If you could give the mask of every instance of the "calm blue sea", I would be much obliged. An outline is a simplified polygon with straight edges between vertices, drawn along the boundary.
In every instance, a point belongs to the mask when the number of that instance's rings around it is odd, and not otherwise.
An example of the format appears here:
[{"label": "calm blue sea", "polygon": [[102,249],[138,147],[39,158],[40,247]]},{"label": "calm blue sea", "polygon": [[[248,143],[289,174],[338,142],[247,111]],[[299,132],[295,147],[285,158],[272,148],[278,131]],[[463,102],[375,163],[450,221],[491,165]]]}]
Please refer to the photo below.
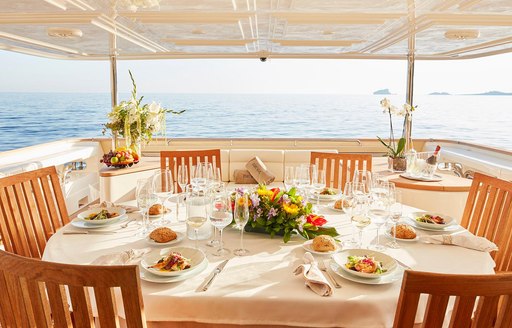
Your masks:
[{"label": "calm blue sea", "polygon": [[[258,137],[273,138],[286,137],[337,138],[365,138],[386,137],[390,134],[388,117],[382,113],[379,102],[384,96],[372,95],[344,95],[226,94],[146,94],[144,100],[161,102],[164,106],[178,110],[187,109],[181,116],[168,116],[167,137]],[[107,114],[110,110],[110,95],[106,93],[0,93],[0,151],[13,149],[70,137],[102,137],[102,124],[107,121]],[[419,109],[413,115],[413,138],[445,138],[482,144],[512,150],[512,96],[433,96],[417,95],[414,100]],[[388,95],[394,105],[403,105],[404,95]],[[395,120],[395,134],[401,135],[401,122]],[[119,99],[127,99],[129,94],[120,94]]]}]

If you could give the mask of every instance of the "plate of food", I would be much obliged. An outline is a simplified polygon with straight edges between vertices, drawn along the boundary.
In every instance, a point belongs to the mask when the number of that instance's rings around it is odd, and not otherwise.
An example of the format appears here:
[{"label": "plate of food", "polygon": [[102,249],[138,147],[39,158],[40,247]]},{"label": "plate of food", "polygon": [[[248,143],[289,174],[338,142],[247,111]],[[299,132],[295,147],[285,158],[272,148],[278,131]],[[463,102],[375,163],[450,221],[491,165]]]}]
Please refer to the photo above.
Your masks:
[{"label": "plate of food", "polygon": [[[416,242],[419,238],[414,228],[410,225],[403,223],[398,223],[396,226],[396,240],[398,241],[409,242]],[[391,228],[386,230],[386,236],[392,239],[394,238],[395,232],[395,228],[393,225]]]},{"label": "plate of food", "polygon": [[413,212],[412,217],[417,227],[425,228],[432,230],[446,230],[446,228],[455,224],[456,222],[454,219],[448,216],[436,213],[430,212]]},{"label": "plate of food", "polygon": [[303,243],[302,247],[306,250],[312,253],[323,255],[327,255],[334,254],[342,250],[342,244],[336,241],[333,237],[326,235],[319,235],[314,238]]},{"label": "plate of food", "polygon": [[344,213],[343,205],[345,204],[345,205],[350,201],[344,198],[340,198],[335,201],[330,208],[331,209],[338,212],[342,212]]},{"label": "plate of food", "polygon": [[148,271],[143,267],[143,269],[139,270],[140,278],[145,281],[149,282],[158,283],[168,283],[182,281],[188,279],[197,275],[203,271],[208,267],[208,261],[206,259],[202,262],[192,271],[175,276],[161,276],[153,274]]},{"label": "plate of food", "polygon": [[155,229],[147,236],[145,240],[148,245],[153,246],[167,246],[175,244],[180,242],[184,238],[184,234],[180,232],[177,232],[167,227],[160,227]]},{"label": "plate of food", "polygon": [[339,196],[339,190],[332,188],[324,188],[318,192],[313,192],[310,197],[310,198],[314,199],[318,199],[322,201],[331,201],[335,200],[340,197]]},{"label": "plate of food", "polygon": [[390,274],[381,277],[377,279],[372,279],[362,278],[351,274],[342,269],[340,265],[338,265],[334,260],[330,260],[330,267],[333,272],[345,279],[351,281],[364,284],[375,285],[381,285],[388,284],[396,282],[401,282],[403,278],[404,269],[399,266]]},{"label": "plate of food", "polygon": [[171,209],[170,209],[166,207],[161,204],[155,204],[151,206],[148,211],[148,215],[150,219],[158,219],[162,217],[162,215],[167,214],[171,212]]},{"label": "plate of food", "polygon": [[117,221],[122,217],[126,215],[126,210],[120,207],[107,207],[105,208],[97,208],[85,211],[78,214],[77,217],[80,220],[82,220],[90,225],[106,225],[111,224]]},{"label": "plate of food", "polygon": [[142,267],[147,271],[155,275],[168,277],[173,276],[177,276],[195,270],[206,258],[204,253],[198,249],[187,247],[174,247],[162,249],[152,251],[144,256],[141,261]]},{"label": "plate of food", "polygon": [[343,271],[357,277],[368,279],[375,279],[383,277],[392,273],[398,266],[396,261],[390,256],[383,253],[366,249],[350,249],[337,253],[332,256],[333,260],[340,266]]}]

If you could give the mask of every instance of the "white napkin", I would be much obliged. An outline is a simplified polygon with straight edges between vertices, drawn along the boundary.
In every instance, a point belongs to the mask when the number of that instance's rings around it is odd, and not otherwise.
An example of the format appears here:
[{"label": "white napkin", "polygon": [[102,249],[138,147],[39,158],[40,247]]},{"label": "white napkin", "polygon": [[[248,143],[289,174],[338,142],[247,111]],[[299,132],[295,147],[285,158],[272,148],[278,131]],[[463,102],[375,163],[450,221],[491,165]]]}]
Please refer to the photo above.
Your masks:
[{"label": "white napkin", "polygon": [[118,253],[109,254],[103,255],[94,260],[90,265],[133,265],[138,263],[144,255],[151,251],[151,248],[145,248],[141,249],[132,249]]},{"label": "white napkin", "polygon": [[318,267],[317,263],[314,258],[310,252],[306,252],[303,259],[305,264],[302,264],[294,270],[295,275],[302,274],[305,281],[305,285],[309,287],[312,291],[319,295],[324,296],[330,296],[332,293],[332,287],[326,279]]},{"label": "white napkin", "polygon": [[455,235],[440,235],[422,236],[418,239],[426,243],[437,244],[454,245],[467,248],[476,250],[481,251],[489,252],[498,250],[497,245],[483,237],[476,236],[472,234],[466,234],[462,235],[459,234]]},{"label": "white napkin", "polygon": [[93,204],[88,207],[91,209],[96,208],[115,207],[119,207],[125,209],[126,213],[131,213],[139,210],[139,208],[135,206],[125,205],[116,204],[108,201],[104,201],[98,204]]}]

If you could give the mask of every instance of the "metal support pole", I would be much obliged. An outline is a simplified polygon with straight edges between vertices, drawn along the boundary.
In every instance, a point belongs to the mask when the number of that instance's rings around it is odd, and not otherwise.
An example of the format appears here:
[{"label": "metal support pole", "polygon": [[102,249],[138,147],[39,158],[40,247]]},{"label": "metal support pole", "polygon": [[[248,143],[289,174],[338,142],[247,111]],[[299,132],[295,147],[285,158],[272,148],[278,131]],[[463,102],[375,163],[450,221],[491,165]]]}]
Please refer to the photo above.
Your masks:
[{"label": "metal support pole", "polygon": [[[111,96],[111,100],[112,110],[116,105],[117,107],[118,99],[117,62],[116,38],[116,34],[112,34],[110,38],[110,78]],[[118,146],[118,137],[117,132],[112,132],[112,149],[115,150]]]},{"label": "metal support pole", "polygon": [[[414,76],[415,54],[415,14],[414,1],[410,1],[409,8],[409,34],[408,43],[407,66],[407,82],[406,99],[406,103],[413,106],[414,88]],[[404,133],[406,141],[405,152],[407,152],[414,148],[412,140],[412,120],[408,117],[405,122]]]}]

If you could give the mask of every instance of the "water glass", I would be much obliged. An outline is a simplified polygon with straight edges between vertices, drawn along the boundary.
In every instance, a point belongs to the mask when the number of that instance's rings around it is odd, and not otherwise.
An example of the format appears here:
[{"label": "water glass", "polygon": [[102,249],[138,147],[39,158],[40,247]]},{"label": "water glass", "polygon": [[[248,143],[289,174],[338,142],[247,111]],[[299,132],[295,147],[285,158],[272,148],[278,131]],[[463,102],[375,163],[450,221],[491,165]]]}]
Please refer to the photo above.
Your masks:
[{"label": "water glass", "polygon": [[326,174],[325,170],[318,170],[317,165],[313,166],[311,184],[312,189],[316,192],[317,200],[317,206],[319,205],[320,199],[320,194],[322,190],[326,187]]},{"label": "water glass", "polygon": [[295,174],[294,167],[292,166],[286,166],[285,169],[284,181],[285,189],[288,191],[293,187],[295,186]]},{"label": "water glass", "polygon": [[380,244],[380,229],[382,225],[386,223],[386,222],[389,217],[389,199],[387,194],[384,198],[380,198],[374,197],[370,198],[368,206],[368,214],[372,221],[377,227],[376,232],[377,233],[375,241],[369,248],[379,251],[383,251],[387,248]]},{"label": "water glass", "polygon": [[393,231],[395,232],[393,235],[393,241],[386,244],[388,246],[392,248],[400,248],[400,245],[397,243],[396,238],[396,232],[397,224],[400,220],[402,215],[403,208],[402,201],[402,191],[398,190],[395,190],[393,195],[392,202],[390,206],[390,220],[393,224]]},{"label": "water glass", "polygon": [[219,230],[220,235],[220,239],[218,243],[218,249],[212,253],[215,256],[225,256],[231,252],[227,249],[223,248],[223,238],[222,234],[225,227],[229,225],[232,221],[233,215],[231,203],[231,194],[224,190],[221,192],[215,193],[212,197],[211,207],[210,212],[210,221],[215,228]]},{"label": "water glass", "polygon": [[355,170],[353,178],[353,182],[356,183],[362,183],[364,186],[365,190],[365,194],[369,194],[371,190],[372,186],[372,175],[371,171],[365,170]]},{"label": "water glass", "polygon": [[142,221],[141,226],[137,234],[139,236],[144,236],[150,232],[154,227],[150,224],[149,217],[149,208],[159,202],[159,198],[154,192],[152,183],[152,179],[137,179],[136,192],[137,206],[140,208],[142,216]]},{"label": "water glass", "polygon": [[[353,183],[351,182],[346,182],[345,187],[344,185],[343,198],[342,207],[344,211],[348,216],[350,219],[351,217],[353,208],[355,207],[356,201],[356,200],[353,193]],[[352,227],[352,236],[350,241],[344,243],[344,245],[351,247],[353,247],[357,246],[357,242],[355,236],[355,229],[356,228]]]},{"label": "water glass", "polygon": [[241,193],[237,192],[235,197],[234,218],[237,225],[240,229],[241,233],[240,234],[240,248],[234,250],[234,254],[237,256],[244,256],[248,254],[249,250],[245,249],[243,243],[243,234],[245,226],[249,219],[249,199],[247,193]]},{"label": "water glass", "polygon": [[[188,166],[184,164],[180,164],[178,167],[177,176],[177,184],[179,185],[181,194],[185,195],[185,189],[188,183],[189,183]],[[178,222],[183,221],[180,216],[179,213],[179,209],[182,197],[179,194],[176,209],[176,214],[177,220]]]},{"label": "water glass", "polygon": [[307,190],[310,184],[310,165],[308,164],[301,164],[300,166],[296,168],[295,173],[295,178],[297,186],[297,187],[302,194],[302,195],[306,197],[309,195],[308,194]]},{"label": "water glass", "polygon": [[200,190],[204,190],[207,185],[208,185],[209,181],[209,174],[208,170],[209,166],[205,165],[207,163],[197,163],[196,165],[192,166],[191,171],[191,184],[193,189]]},{"label": "water glass", "polygon": [[163,225],[170,223],[169,216],[167,215],[168,209],[167,204],[174,191],[174,183],[172,177],[171,171],[167,169],[162,169],[154,172],[152,179],[153,189],[156,195],[160,198],[163,208],[161,223]]}]

